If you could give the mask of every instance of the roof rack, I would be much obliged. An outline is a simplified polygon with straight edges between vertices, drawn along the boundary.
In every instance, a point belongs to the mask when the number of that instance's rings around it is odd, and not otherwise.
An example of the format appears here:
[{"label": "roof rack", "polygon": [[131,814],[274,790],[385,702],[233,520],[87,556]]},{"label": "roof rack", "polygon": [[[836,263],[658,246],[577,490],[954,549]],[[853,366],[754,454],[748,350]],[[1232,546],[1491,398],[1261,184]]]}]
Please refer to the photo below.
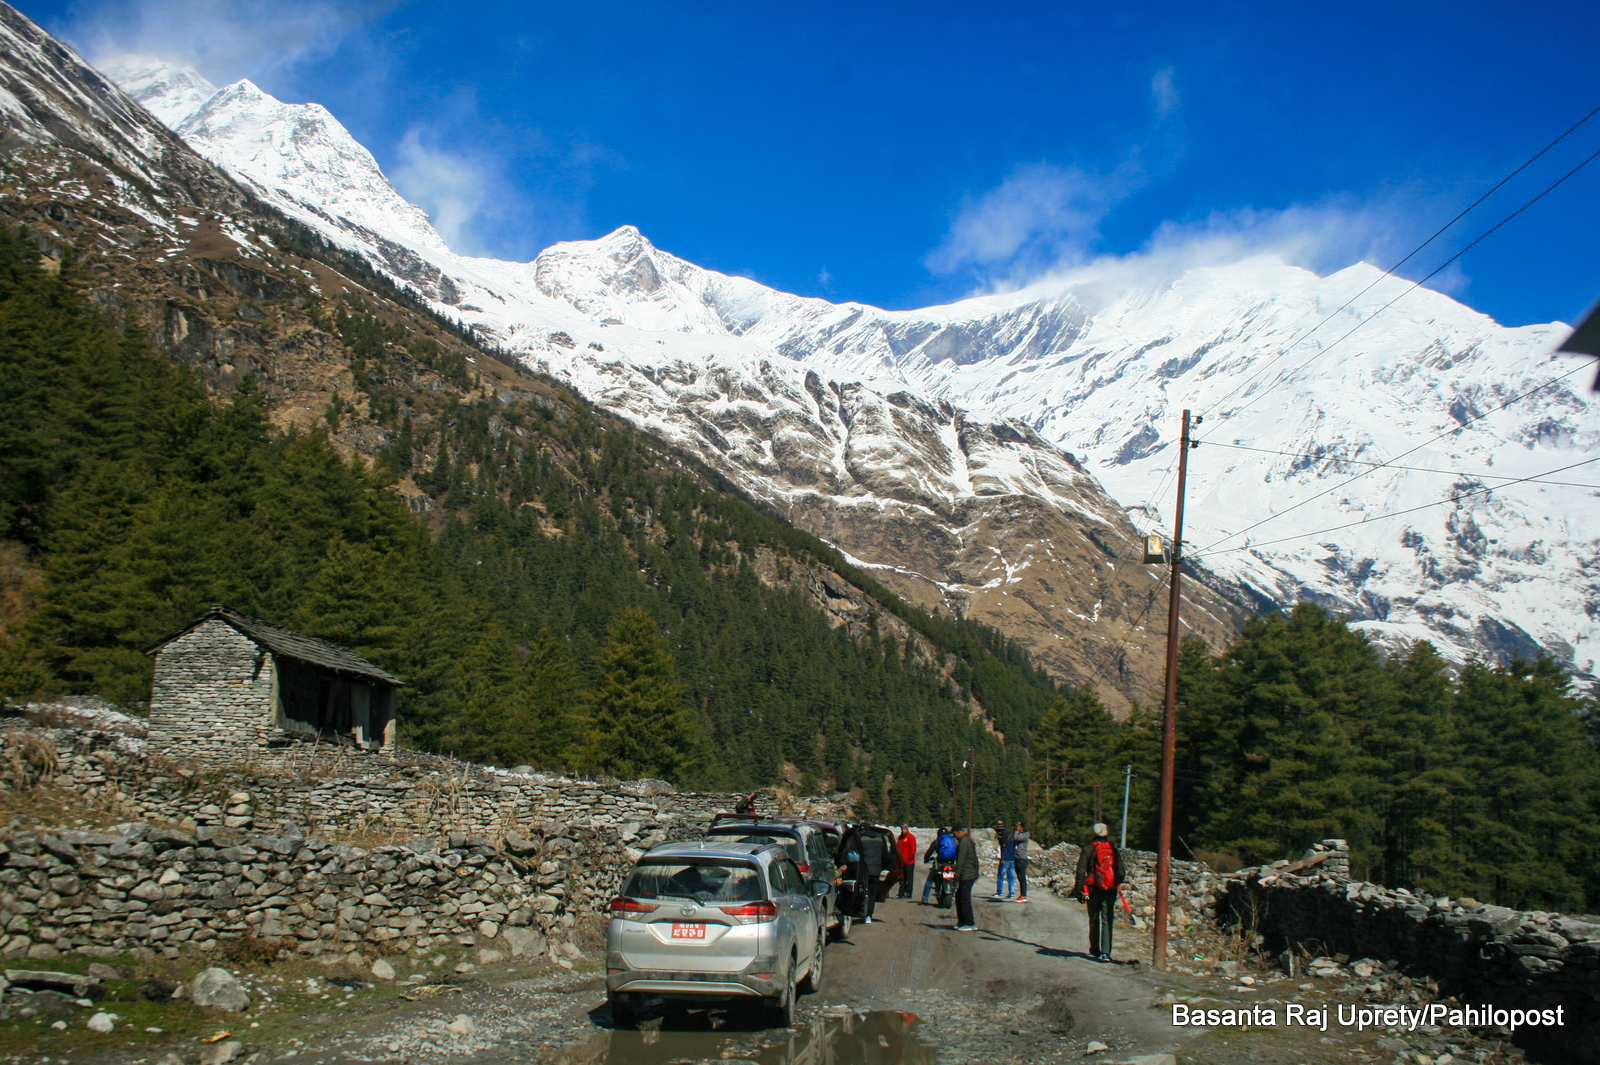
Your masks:
[{"label": "roof rack", "polygon": [[759,814],[753,813],[719,812],[713,816],[711,823],[712,827],[724,821],[760,822],[768,819]]}]

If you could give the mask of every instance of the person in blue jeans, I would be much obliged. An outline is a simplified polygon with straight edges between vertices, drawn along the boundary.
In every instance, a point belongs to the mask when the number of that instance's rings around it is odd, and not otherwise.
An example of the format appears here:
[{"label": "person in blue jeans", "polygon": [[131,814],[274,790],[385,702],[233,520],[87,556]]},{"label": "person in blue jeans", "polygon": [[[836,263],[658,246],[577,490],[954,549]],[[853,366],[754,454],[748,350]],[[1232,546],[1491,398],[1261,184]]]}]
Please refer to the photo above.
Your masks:
[{"label": "person in blue jeans", "polygon": [[1015,858],[1013,834],[998,822],[994,827],[1000,851],[999,867],[997,877],[997,890],[990,898],[1011,898],[1015,884]]}]

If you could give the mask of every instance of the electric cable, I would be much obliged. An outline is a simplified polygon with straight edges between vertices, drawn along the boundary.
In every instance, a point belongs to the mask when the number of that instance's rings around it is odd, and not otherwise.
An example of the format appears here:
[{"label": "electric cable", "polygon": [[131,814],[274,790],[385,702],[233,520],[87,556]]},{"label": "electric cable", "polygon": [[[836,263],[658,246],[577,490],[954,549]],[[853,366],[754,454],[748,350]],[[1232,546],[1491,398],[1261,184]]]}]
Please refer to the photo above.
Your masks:
[{"label": "electric cable", "polygon": [[[1218,447],[1301,459],[1328,460],[1340,463],[1387,468],[1395,470],[1481,479],[1490,479],[1508,481],[1525,480],[1509,474],[1505,475],[1477,472],[1442,470],[1395,465],[1391,462],[1376,462],[1354,459],[1335,455],[1287,452],[1273,449],[1260,448],[1237,444],[1227,444],[1208,440],[1205,446]],[[1530,482],[1560,486],[1600,489],[1600,484],[1539,480],[1535,479]]]},{"label": "electric cable", "polygon": [[1471,249],[1549,194],[1596,158],[1600,158],[1599,149],[1516,210],[1459,250],[1423,278],[1413,283],[1371,314],[1360,320],[1348,331],[1279,378],[1242,407],[1221,416],[1223,421],[1245,412],[1280,385],[1290,380],[1310,363],[1336,347],[1359,329],[1452,264]]},{"label": "electric cable", "polygon": [[1546,476],[1600,461],[1600,454],[1541,474],[1533,475],[1500,485],[1482,487],[1407,509],[1375,515],[1341,525],[1241,546],[1237,547],[1203,552],[1202,557],[1208,554],[1223,554],[1321,535],[1412,513],[1455,502],[1475,496],[1489,493]]},{"label": "electric cable", "polygon": [[1377,466],[1355,475],[1285,509],[1260,520],[1237,532],[1226,534],[1201,549],[1201,556],[1212,552],[1217,545],[1235,537],[1243,535],[1269,522],[1277,519],[1323,496],[1338,490],[1391,464],[1441,439],[1459,432],[1478,421],[1502,410],[1519,401],[1553,386],[1580,371],[1588,369],[1588,363],[1582,363],[1563,374],[1508,400],[1497,407],[1468,419],[1455,427],[1422,442],[1396,456],[1383,465]]},{"label": "electric cable", "polygon": [[[1246,387],[1298,344],[1335,317],[1385,278],[1390,276],[1497,191],[1600,112],[1599,105],[1570,127],[1476,199],[1405,256],[1374,279],[1365,287],[1332,312],[1284,345],[1275,356],[1224,396],[1210,404],[1202,414],[1208,414],[1221,404]],[[1230,413],[1222,416],[1223,420],[1232,417]]]}]

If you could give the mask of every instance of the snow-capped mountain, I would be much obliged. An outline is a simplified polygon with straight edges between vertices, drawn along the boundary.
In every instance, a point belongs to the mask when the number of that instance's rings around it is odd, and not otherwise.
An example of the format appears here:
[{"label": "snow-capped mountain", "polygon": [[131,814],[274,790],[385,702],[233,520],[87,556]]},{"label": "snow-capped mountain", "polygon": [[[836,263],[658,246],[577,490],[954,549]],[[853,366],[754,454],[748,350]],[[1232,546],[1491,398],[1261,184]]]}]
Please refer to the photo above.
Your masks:
[{"label": "snow-capped mountain", "polygon": [[1429,637],[1450,657],[1548,650],[1591,675],[1600,656],[1600,526],[1594,520],[1600,469],[1557,470],[1593,457],[1600,417],[1581,372],[1551,384],[1575,365],[1550,353],[1566,332],[1559,324],[1511,330],[1441,294],[1386,277],[1363,263],[1324,278],[1271,257],[1141,276],[1134,263],[1110,264],[1013,292],[901,313],[794,296],[701,268],[656,249],[632,226],[596,240],[555,245],[527,264],[456,256],[388,184],[370,155],[321,107],[283,104],[243,81],[197,101],[204,79],[144,63],[113,68],[121,83],[204,155],[278,207],[311,224],[586,396],[689,447],[807,527],[893,578],[911,599],[952,601],[1013,632],[1026,614],[1039,630],[1023,639],[1048,658],[1049,638],[1093,629],[1111,604],[1126,628],[1149,574],[1066,596],[1057,583],[1132,556],[1127,544],[1070,557],[1038,586],[1027,573],[1072,539],[1071,522],[1126,540],[1131,530],[1101,504],[1097,479],[1145,526],[1165,522],[1180,409],[1205,414],[1191,458],[1187,534],[1191,557],[1271,603],[1311,598],[1355,616],[1381,642]]}]

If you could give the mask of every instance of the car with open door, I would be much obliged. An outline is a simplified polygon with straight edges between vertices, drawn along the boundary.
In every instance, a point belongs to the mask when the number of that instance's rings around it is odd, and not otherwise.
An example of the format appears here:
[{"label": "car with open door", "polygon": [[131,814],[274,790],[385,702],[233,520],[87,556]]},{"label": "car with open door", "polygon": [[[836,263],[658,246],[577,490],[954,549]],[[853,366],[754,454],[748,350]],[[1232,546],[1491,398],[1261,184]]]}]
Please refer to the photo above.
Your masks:
[{"label": "car with open door", "polygon": [[648,1005],[658,998],[669,1007],[748,1003],[763,1008],[773,1026],[791,1025],[797,996],[819,990],[823,975],[825,931],[818,894],[782,845],[707,841],[658,844],[640,858],[611,904],[607,940],[607,993],[613,1021],[619,1027],[633,1027]]}]

